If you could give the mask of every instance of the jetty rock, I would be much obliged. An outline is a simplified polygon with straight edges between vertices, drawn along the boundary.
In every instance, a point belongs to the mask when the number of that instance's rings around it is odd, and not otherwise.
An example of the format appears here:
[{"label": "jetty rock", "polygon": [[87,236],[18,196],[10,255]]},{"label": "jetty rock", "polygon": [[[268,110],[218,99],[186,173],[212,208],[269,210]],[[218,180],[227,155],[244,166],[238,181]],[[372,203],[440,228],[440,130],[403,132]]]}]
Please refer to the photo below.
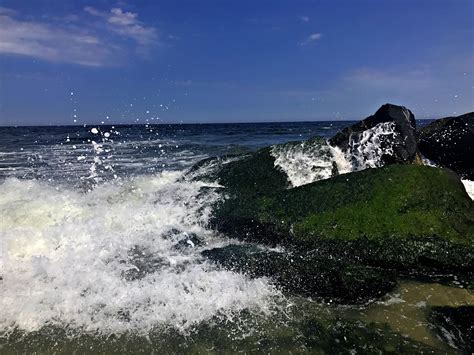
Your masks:
[{"label": "jetty rock", "polygon": [[467,194],[458,176],[451,170],[413,164],[394,164],[375,169],[369,169],[342,175],[293,188],[267,194],[255,194],[243,189],[239,193],[234,189],[240,186],[237,182],[230,189],[230,196],[215,204],[211,223],[216,229],[228,236],[242,240],[270,245],[292,245],[306,251],[315,249],[321,255],[327,255],[365,265],[410,272],[415,271],[467,272],[474,269],[474,203]]},{"label": "jetty rock", "polygon": [[470,180],[474,180],[474,111],[460,116],[443,118],[435,121],[421,129],[420,128],[418,145],[421,153],[427,158],[440,166],[452,169],[462,177]]},{"label": "jetty rock", "polygon": [[418,152],[416,134],[416,123],[414,114],[405,107],[387,103],[379,108],[376,113],[355,124],[344,129],[336,134],[329,142],[332,146],[338,147],[350,157],[356,170],[367,167],[379,167],[387,164],[402,163],[411,163],[417,161],[419,157]]},{"label": "jetty rock", "polygon": [[317,297],[325,301],[349,304],[355,304],[366,303],[383,295],[392,290],[396,285],[395,278],[387,271],[318,256],[311,253],[302,253],[283,250],[278,251],[252,244],[244,245],[230,245],[203,251],[203,256],[229,270],[244,273],[251,277],[268,277],[285,292],[303,296]]}]

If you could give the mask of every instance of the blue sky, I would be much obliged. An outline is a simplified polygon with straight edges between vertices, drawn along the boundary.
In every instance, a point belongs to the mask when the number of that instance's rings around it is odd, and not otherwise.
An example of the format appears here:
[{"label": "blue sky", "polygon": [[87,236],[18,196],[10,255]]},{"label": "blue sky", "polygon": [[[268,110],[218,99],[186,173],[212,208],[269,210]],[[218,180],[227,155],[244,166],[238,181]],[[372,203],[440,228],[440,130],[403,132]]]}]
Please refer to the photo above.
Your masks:
[{"label": "blue sky", "polygon": [[434,118],[474,111],[474,0],[317,0],[313,1],[225,0],[87,1],[5,0],[0,2],[0,125],[119,123],[289,121],[359,119],[369,115],[385,102],[406,105],[419,118]]}]

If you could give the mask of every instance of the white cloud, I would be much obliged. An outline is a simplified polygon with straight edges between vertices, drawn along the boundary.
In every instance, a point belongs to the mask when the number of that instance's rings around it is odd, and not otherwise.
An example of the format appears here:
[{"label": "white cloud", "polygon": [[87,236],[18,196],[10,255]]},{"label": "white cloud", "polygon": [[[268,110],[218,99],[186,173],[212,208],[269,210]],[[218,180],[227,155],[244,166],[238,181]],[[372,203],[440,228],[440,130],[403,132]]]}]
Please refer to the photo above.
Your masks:
[{"label": "white cloud", "polygon": [[303,22],[309,22],[309,20],[310,20],[308,16],[300,16],[299,19]]},{"label": "white cloud", "polygon": [[158,37],[156,29],[152,27],[145,27],[138,19],[138,13],[127,12],[119,8],[113,8],[108,12],[103,12],[89,6],[84,8],[86,12],[94,16],[102,18],[106,21],[105,25],[107,29],[122,36],[130,38],[134,40],[142,46],[147,46],[157,41]]},{"label": "white cloud", "polygon": [[0,16],[0,54],[12,54],[28,56],[51,61],[66,62],[90,66],[101,66],[110,54],[110,49],[101,43],[100,39],[93,35],[77,29],[67,28],[58,28],[44,23],[19,21],[3,13]]},{"label": "white cloud", "polygon": [[123,39],[130,39],[136,44],[138,53],[145,53],[157,40],[156,28],[147,27],[138,21],[138,14],[123,11],[119,8],[114,8],[108,13],[101,12],[91,7],[85,7],[86,14],[105,19],[98,23],[86,18],[82,18],[77,16],[69,17],[67,21],[59,22],[55,21],[45,22],[18,19],[20,14],[12,10],[0,7],[0,54],[10,54],[27,56],[49,61],[70,63],[88,66],[118,65],[118,58],[123,58],[129,50]]},{"label": "white cloud", "polygon": [[301,44],[299,45],[304,46],[313,43],[321,39],[322,38],[322,34],[320,33],[314,33],[310,35],[303,41],[299,43]]},{"label": "white cloud", "polygon": [[120,8],[114,8],[110,11],[112,15],[108,18],[108,22],[114,24],[116,24],[122,26],[126,26],[133,25],[137,23],[137,13],[125,12]]}]

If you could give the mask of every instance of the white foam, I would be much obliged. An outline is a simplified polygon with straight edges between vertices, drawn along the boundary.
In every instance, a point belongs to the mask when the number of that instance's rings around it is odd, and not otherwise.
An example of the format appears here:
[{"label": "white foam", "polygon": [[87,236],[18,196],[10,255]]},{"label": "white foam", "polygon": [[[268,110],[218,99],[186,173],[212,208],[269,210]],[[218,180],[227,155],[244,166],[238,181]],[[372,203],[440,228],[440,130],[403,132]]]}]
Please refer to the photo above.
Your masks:
[{"label": "white foam", "polygon": [[272,147],[272,154],[275,159],[275,164],[287,174],[289,181],[293,187],[304,185],[316,181],[329,178],[333,176],[333,165],[337,166],[338,175],[354,171],[363,170],[369,168],[375,168],[383,166],[382,156],[394,154],[391,145],[384,146],[383,141],[388,138],[395,138],[398,134],[395,130],[395,122],[384,122],[377,125],[360,133],[352,134],[349,139],[349,147],[346,152],[342,152],[339,148],[330,146],[327,142],[315,140],[304,141],[299,144],[293,144],[277,145]]},{"label": "white foam", "polygon": [[465,188],[467,192],[470,197],[470,198],[474,200],[474,181],[468,180],[466,179],[464,180],[465,179],[461,180],[464,185]]},{"label": "white foam", "polygon": [[274,165],[283,170],[287,175],[289,181],[293,187],[304,185],[318,180],[327,179],[333,176],[333,164],[335,164],[339,173],[345,173],[350,171],[351,167],[344,155],[338,148],[331,147],[327,142],[323,141],[310,140],[299,143],[280,145],[276,145],[272,147],[271,153],[275,160]]},{"label": "white foam", "polygon": [[[246,309],[256,312],[270,312],[274,300],[279,294],[266,279],[250,279],[240,274],[220,270],[200,257],[203,246],[196,246],[183,252],[176,248],[176,243],[184,238],[185,233],[194,233],[207,242],[207,247],[224,243],[205,228],[210,212],[209,204],[219,197],[211,191],[201,192],[202,182],[179,182],[180,173],[164,173],[159,175],[103,184],[86,193],[49,185],[32,180],[28,181],[9,178],[0,185],[0,221],[2,289],[0,320],[0,330],[7,331],[15,326],[27,331],[37,330],[45,325],[61,325],[106,333],[133,331],[147,332],[154,327],[161,326],[185,330],[199,322],[216,317],[230,317],[236,312]],[[141,273],[140,277],[126,278],[127,273]],[[172,228],[183,231],[170,234]]]},{"label": "white foam", "polygon": [[350,146],[348,151],[346,152],[347,158],[351,160],[353,165],[353,170],[361,170],[369,168],[375,168],[383,166],[382,156],[394,154],[391,146],[384,147],[382,143],[387,137],[391,138],[395,138],[399,135],[395,130],[395,122],[384,122],[376,125],[375,126],[360,133],[355,134],[351,134],[349,142]]}]

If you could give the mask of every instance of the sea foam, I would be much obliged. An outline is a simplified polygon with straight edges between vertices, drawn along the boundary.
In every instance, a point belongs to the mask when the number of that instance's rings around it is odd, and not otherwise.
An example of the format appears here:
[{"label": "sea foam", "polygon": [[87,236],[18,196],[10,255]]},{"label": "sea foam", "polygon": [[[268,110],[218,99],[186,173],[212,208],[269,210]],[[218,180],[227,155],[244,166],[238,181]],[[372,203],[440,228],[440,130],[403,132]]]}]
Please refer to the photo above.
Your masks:
[{"label": "sea foam", "polygon": [[[206,228],[210,212],[210,205],[218,196],[198,182],[184,182],[180,180],[181,173],[165,172],[159,175],[117,180],[99,185],[86,193],[33,180],[6,179],[0,186],[0,222],[2,286],[0,331],[5,332],[17,328],[27,331],[33,331],[47,325],[65,326],[90,332],[113,333],[132,331],[145,333],[156,327],[166,327],[186,331],[200,322],[215,318],[230,317],[243,310],[259,313],[269,313],[280,294],[265,278],[251,280],[244,275],[222,270],[202,259],[200,253],[203,249],[229,243]],[[204,242],[199,246],[193,246],[185,241],[192,234]],[[181,240],[186,247],[176,248]]]},{"label": "sea foam", "polygon": [[293,144],[276,145],[272,147],[271,153],[275,160],[274,164],[286,173],[289,181],[293,187],[304,185],[318,180],[327,179],[333,176],[334,168],[340,173],[346,173],[351,171],[351,166],[344,154],[339,148],[330,146],[325,140],[317,141],[311,140]]},{"label": "sea foam", "polygon": [[474,181],[468,180],[466,179],[462,179],[464,180],[461,180],[466,190],[466,191],[471,198],[472,199],[474,200]]}]

